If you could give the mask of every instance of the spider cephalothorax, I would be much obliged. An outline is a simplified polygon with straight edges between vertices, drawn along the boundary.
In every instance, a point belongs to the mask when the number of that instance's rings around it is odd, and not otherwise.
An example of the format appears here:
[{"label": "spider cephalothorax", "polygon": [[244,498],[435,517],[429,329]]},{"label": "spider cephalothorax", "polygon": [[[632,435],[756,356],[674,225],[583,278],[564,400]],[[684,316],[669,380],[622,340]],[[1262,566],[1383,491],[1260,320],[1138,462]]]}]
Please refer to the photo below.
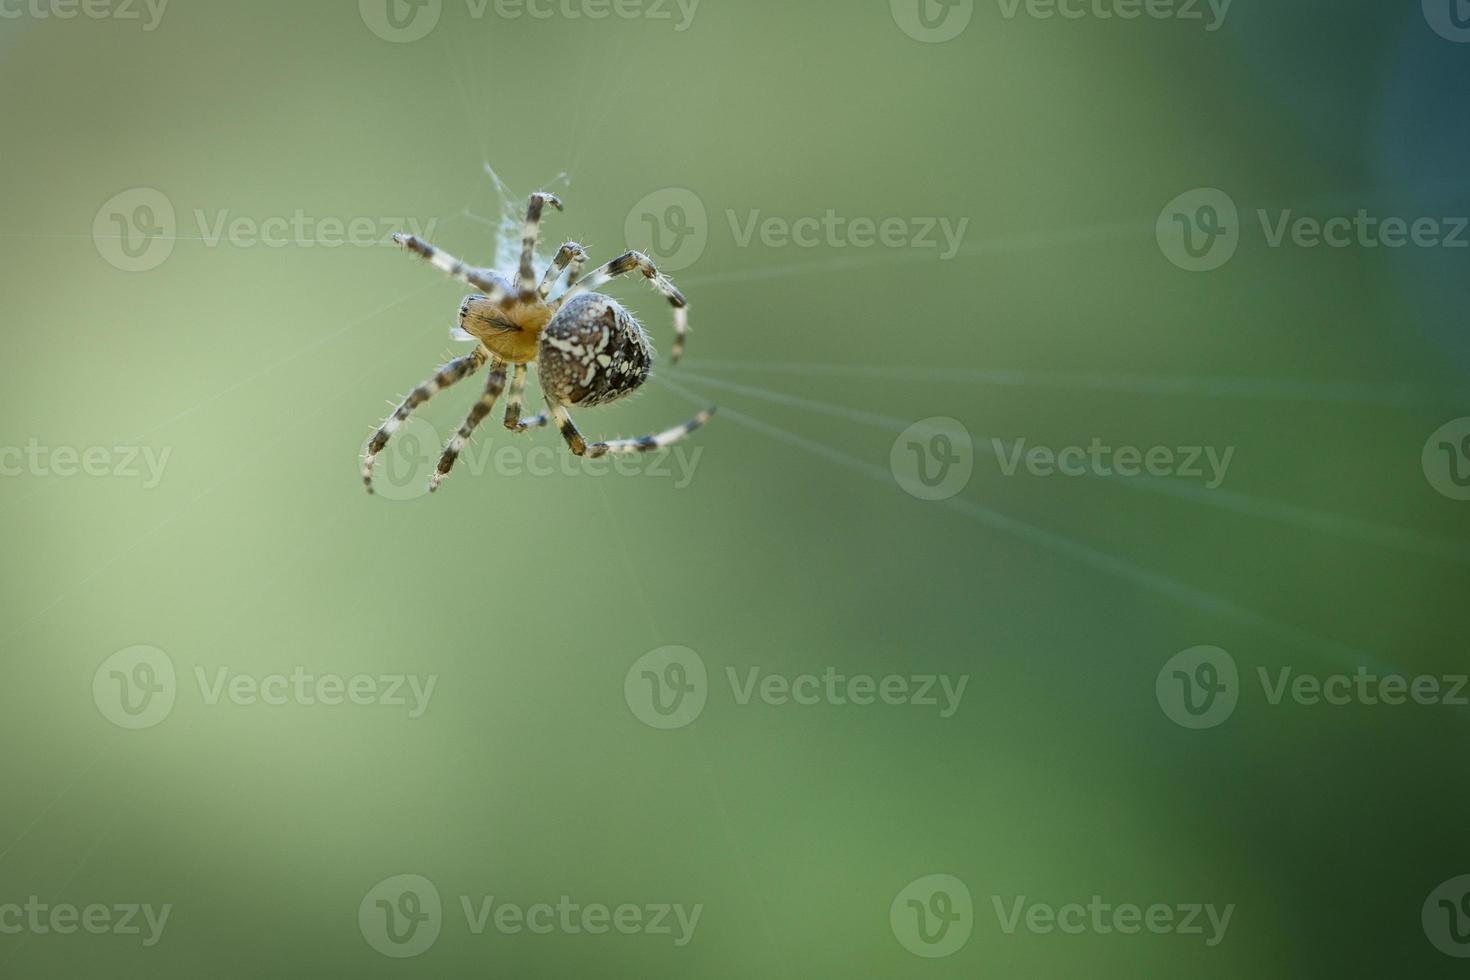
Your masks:
[{"label": "spider cephalothorax", "polygon": [[[505,426],[520,433],[547,424],[548,414],[524,420],[520,416],[527,365],[536,363],[548,409],[574,455],[590,456],[651,451],[680,440],[703,424],[714,411],[708,409],[682,425],[657,435],[587,444],[573,423],[567,407],[609,404],[632,393],[648,379],[655,354],[650,339],[633,315],[610,297],[591,291],[616,277],[637,271],[668,299],[674,311],[676,334],[671,360],[679,361],[689,325],[686,299],[644,254],[631,251],[579,279],[588,254],[574,241],[561,246],[538,285],[533,261],[542,211],[548,202],[561,211],[562,204],[553,194],[532,194],[525,221],[520,266],[514,279],[493,270],[474,268],[412,235],[395,235],[393,239],[446,273],[480,290],[462,301],[455,339],[477,342],[475,350],[444,365],[434,377],[416,387],[370,440],[363,462],[363,481],[371,494],[373,462],[412,411],[440,391],[490,363],[484,393],[444,451],[429,487],[433,491],[449,472],[476,428],[487,416],[506,387],[507,365],[511,369]],[[552,299],[552,294],[565,272],[567,287]]]}]

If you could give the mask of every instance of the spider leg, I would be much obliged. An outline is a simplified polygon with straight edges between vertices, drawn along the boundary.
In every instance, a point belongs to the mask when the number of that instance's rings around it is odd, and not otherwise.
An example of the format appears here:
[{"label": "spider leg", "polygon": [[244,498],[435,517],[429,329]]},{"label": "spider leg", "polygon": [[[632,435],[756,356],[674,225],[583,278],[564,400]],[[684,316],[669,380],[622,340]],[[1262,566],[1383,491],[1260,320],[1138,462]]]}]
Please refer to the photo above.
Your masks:
[{"label": "spider leg", "polygon": [[575,242],[568,242],[563,244],[543,277],[539,289],[539,296],[543,301],[547,298],[564,271],[570,266],[572,270],[571,276],[574,281],[587,259],[587,254],[581,245]]},{"label": "spider leg", "polygon": [[516,286],[523,296],[528,293],[534,294],[536,289],[536,278],[534,264],[534,251],[539,238],[539,231],[542,214],[545,204],[550,203],[558,210],[563,210],[562,202],[554,195],[542,191],[531,194],[523,230],[523,246]]},{"label": "spider leg", "polygon": [[505,297],[505,287],[487,275],[486,271],[471,267],[452,255],[411,234],[394,233],[393,240],[421,257],[452,277],[475,287],[491,302],[498,302]]},{"label": "spider leg", "polygon": [[581,277],[583,269],[588,259],[585,252],[583,254],[574,257],[568,269],[567,276],[567,288],[570,289]]},{"label": "spider leg", "polygon": [[666,276],[660,273],[648,257],[637,251],[631,251],[607,263],[569,287],[557,300],[554,306],[557,310],[570,299],[579,294],[596,288],[619,276],[638,270],[657,291],[667,298],[673,308],[676,334],[671,356],[671,363],[677,363],[683,354],[688,328],[688,303],[683,295]]},{"label": "spider leg", "polygon": [[548,421],[547,415],[541,414],[529,419],[522,419],[520,413],[522,408],[524,388],[528,367],[524,364],[518,364],[514,366],[507,398],[507,408],[504,425],[511,432],[523,432],[546,425]]},{"label": "spider leg", "polygon": [[549,407],[569,448],[574,455],[595,458],[605,455],[648,452],[663,448],[683,439],[706,423],[715,412],[714,408],[707,409],[681,425],[658,434],[631,439],[623,439],[605,442],[587,443],[578,430],[565,407],[549,402]]},{"label": "spider leg", "polygon": [[484,392],[479,400],[473,407],[457,432],[451,439],[444,450],[436,470],[431,478],[429,486],[430,492],[436,491],[443,480],[449,473],[477,427],[489,415],[505,386],[506,378],[505,365],[499,358],[495,358],[486,380]]},{"label": "spider leg", "polygon": [[477,347],[472,353],[455,359],[444,365],[433,377],[417,386],[382,425],[369,443],[363,461],[362,472],[365,488],[369,494],[373,493],[372,473],[375,459],[382,451],[392,436],[414,410],[426,402],[437,392],[452,385],[473,373],[483,365],[489,356],[484,347]]}]

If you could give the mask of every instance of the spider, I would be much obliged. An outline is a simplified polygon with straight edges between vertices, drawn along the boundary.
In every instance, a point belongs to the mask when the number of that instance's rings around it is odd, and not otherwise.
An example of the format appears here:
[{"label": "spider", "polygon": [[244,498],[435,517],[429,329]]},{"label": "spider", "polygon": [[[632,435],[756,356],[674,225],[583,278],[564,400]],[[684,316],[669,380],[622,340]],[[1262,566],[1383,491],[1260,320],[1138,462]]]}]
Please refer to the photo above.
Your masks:
[{"label": "spider", "polygon": [[[545,205],[564,210],[558,197],[542,191],[531,195],[524,226],[519,269],[513,280],[498,271],[471,267],[412,234],[394,234],[394,241],[479,292],[463,299],[453,339],[479,342],[471,353],[451,360],[409,394],[369,441],[361,473],[368,493],[373,493],[373,462],[411,413],[438,392],[490,365],[483,394],[444,450],[428,489],[433,492],[447,476],[478,425],[488,416],[506,387],[508,366],[511,372],[504,425],[514,433],[528,432],[555,420],[572,454],[589,457],[653,451],[681,440],[704,424],[716,410],[712,407],[679,426],[656,435],[591,443],[582,438],[567,407],[606,405],[634,393],[650,376],[654,352],[650,339],[633,315],[610,297],[591,291],[619,276],[638,271],[672,304],[676,333],[670,361],[678,363],[688,329],[688,306],[684,297],[644,254],[632,250],[579,279],[589,255],[574,241],[562,245],[538,283],[533,259]],[[536,363],[549,414],[520,418],[525,380],[529,364]],[[549,298],[565,272],[567,285],[554,299]]]}]

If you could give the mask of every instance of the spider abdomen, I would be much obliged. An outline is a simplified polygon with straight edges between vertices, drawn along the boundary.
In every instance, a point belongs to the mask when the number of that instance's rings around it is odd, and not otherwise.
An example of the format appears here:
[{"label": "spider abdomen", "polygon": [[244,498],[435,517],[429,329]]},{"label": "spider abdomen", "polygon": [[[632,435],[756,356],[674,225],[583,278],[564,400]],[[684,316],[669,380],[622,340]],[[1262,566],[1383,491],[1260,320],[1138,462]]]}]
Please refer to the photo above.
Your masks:
[{"label": "spider abdomen", "polygon": [[654,353],[649,337],[631,313],[609,297],[594,293],[584,293],[568,301],[546,326],[541,335],[537,362],[541,385],[553,402],[571,406],[608,404],[632,393],[646,381],[651,370]]}]

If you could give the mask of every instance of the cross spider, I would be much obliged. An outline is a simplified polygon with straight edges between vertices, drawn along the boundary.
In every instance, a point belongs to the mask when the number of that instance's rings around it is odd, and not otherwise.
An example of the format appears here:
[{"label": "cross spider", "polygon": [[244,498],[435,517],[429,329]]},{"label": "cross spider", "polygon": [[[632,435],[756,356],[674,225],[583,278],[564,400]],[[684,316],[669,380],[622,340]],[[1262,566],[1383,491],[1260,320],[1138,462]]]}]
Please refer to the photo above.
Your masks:
[{"label": "cross spider", "polygon": [[[478,342],[475,350],[444,365],[433,377],[416,387],[381,427],[368,445],[361,472],[368,493],[373,493],[372,472],[375,459],[411,413],[437,393],[490,364],[484,392],[445,449],[428,488],[433,492],[447,475],[478,425],[489,415],[506,386],[507,364],[512,368],[504,425],[512,432],[525,432],[547,424],[548,415],[520,418],[527,364],[536,363],[547,407],[573,454],[587,457],[652,451],[679,441],[704,424],[715,411],[711,407],[680,426],[652,436],[587,444],[572,420],[567,407],[605,405],[630,395],[648,379],[655,354],[649,337],[631,313],[614,300],[591,290],[621,275],[638,270],[673,307],[676,333],[671,359],[676,364],[683,352],[688,325],[687,300],[645,255],[632,250],[578,280],[588,255],[575,241],[562,245],[537,286],[533,257],[545,204],[563,210],[561,200],[549,193],[532,194],[524,225],[520,266],[514,282],[495,270],[474,268],[413,235],[395,234],[393,240],[479,292],[463,300],[453,339]],[[549,298],[565,271],[568,285],[554,300]]]}]

